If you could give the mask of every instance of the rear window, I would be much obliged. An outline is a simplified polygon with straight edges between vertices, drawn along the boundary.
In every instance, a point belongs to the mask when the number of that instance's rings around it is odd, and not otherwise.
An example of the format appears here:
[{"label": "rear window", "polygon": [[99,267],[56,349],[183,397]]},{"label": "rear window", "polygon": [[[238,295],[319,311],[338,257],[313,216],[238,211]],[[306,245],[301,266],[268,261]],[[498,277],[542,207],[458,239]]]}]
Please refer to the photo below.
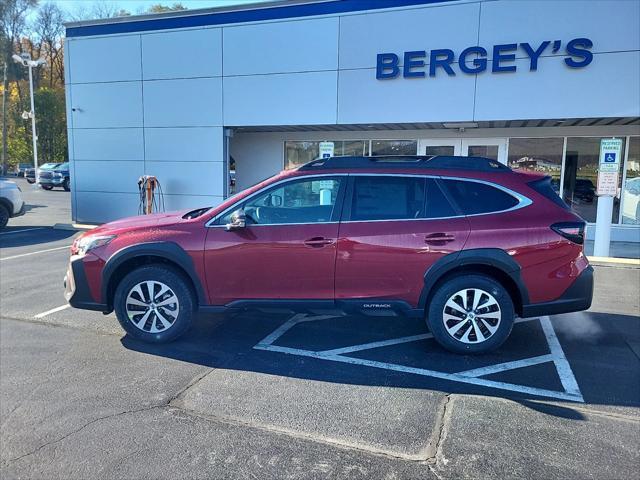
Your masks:
[{"label": "rear window", "polygon": [[451,197],[460,208],[464,214],[468,215],[495,212],[507,210],[515,206],[519,203],[515,197],[493,186],[482,183],[472,181],[452,180],[442,180]]},{"label": "rear window", "polygon": [[551,177],[544,177],[544,178],[528,183],[531,188],[563,209],[570,210],[570,208],[562,199],[553,188],[552,181]]},{"label": "rear window", "polygon": [[355,176],[354,181],[350,219],[354,221],[377,220],[392,220],[422,218],[424,208],[425,178],[415,177]]}]

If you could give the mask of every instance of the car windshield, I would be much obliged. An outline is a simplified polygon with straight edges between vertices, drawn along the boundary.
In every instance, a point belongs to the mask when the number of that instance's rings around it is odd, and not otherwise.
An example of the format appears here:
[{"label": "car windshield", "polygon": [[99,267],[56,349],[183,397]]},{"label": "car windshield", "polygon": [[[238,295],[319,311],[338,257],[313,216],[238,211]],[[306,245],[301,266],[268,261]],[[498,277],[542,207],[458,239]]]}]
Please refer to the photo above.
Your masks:
[{"label": "car windshield", "polygon": [[69,165],[68,162],[64,162],[66,163],[63,163],[54,167],[53,169],[56,170],[67,170]]}]

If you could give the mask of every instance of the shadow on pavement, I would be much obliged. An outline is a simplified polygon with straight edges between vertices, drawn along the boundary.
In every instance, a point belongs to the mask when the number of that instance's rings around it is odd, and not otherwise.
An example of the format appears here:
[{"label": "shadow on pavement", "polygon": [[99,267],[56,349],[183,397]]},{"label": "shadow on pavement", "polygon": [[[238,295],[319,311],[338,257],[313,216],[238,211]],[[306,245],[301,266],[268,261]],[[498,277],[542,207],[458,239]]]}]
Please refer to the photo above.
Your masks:
[{"label": "shadow on pavement", "polygon": [[58,241],[72,237],[79,232],[71,230],[57,230],[50,227],[46,227],[35,225],[21,225],[17,226],[8,226],[0,231],[0,248],[4,249],[42,244]]},{"label": "shadow on pavement", "polygon": [[[581,420],[584,416],[567,402],[561,406],[542,403],[559,399],[488,387],[362,365],[355,365],[252,348],[292,316],[251,311],[232,315],[202,317],[185,337],[167,345],[152,345],[139,342],[127,336],[122,339],[122,344],[128,349],[219,369],[246,371],[333,383],[435,390],[447,393],[476,394],[513,399],[534,410],[562,418]],[[551,318],[554,328],[586,404],[625,407],[640,407],[640,361],[627,341],[640,341],[640,321],[637,317],[588,312]],[[488,355],[468,356],[451,354],[429,339],[349,353],[350,357],[448,373],[456,373],[548,354],[549,348],[539,320],[515,324],[511,336],[499,350]],[[308,322],[289,331],[276,341],[279,346],[317,351],[428,333],[422,320],[391,317],[341,316],[337,318]],[[553,363],[545,363],[496,373],[483,377],[497,382],[563,392],[563,383]],[[580,336],[580,324],[586,326],[588,334]]]}]

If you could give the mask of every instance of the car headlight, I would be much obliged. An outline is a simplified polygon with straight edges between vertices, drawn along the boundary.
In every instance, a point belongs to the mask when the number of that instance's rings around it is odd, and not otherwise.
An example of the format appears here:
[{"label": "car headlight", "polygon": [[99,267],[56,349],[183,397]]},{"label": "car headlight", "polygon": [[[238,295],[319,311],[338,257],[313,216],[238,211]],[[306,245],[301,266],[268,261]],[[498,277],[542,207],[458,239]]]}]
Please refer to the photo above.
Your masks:
[{"label": "car headlight", "polygon": [[87,235],[89,236],[80,237],[75,240],[74,241],[71,248],[71,255],[84,255],[89,251],[96,248],[106,245],[112,241],[117,235]]},{"label": "car headlight", "polygon": [[59,173],[54,173],[53,176],[55,178],[62,178],[63,175]]}]

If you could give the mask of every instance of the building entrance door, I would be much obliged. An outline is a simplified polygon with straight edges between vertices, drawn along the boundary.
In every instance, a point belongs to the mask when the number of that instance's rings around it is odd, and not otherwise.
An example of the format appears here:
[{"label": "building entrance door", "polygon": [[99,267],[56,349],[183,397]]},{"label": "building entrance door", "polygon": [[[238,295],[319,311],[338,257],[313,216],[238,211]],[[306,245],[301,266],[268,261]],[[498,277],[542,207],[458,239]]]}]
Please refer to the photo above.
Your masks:
[{"label": "building entrance door", "polygon": [[480,156],[494,159],[504,164],[507,164],[507,150],[508,140],[505,138],[444,138],[440,139],[424,139],[419,141],[418,150],[418,155],[444,155],[467,156]]}]

